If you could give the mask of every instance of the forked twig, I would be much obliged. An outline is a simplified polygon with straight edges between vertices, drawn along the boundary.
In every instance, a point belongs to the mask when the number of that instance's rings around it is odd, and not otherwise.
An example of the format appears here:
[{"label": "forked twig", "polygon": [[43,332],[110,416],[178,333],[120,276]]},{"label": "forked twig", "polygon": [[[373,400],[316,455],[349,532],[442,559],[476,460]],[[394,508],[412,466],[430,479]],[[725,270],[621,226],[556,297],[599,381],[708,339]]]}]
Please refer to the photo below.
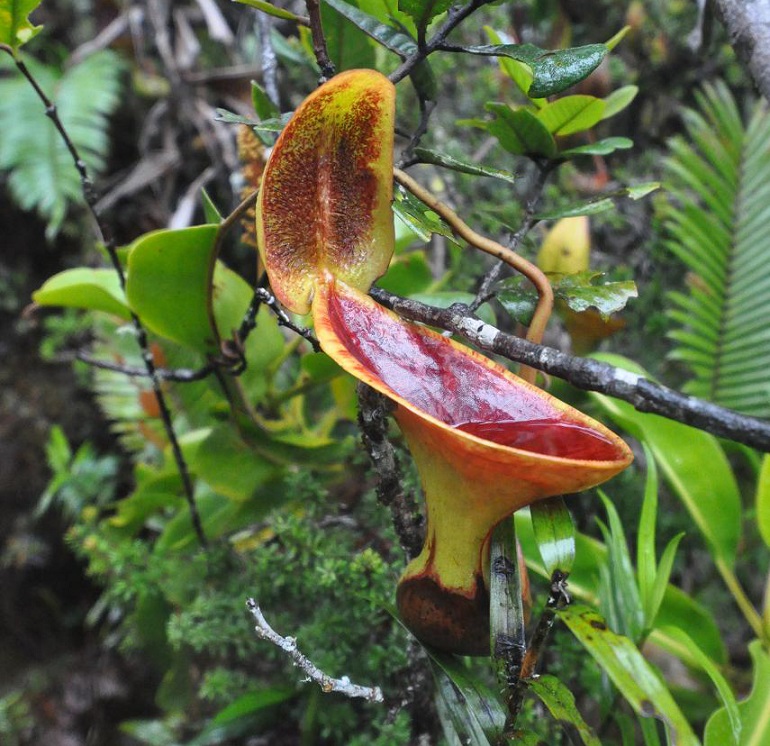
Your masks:
[{"label": "forked twig", "polygon": [[288,654],[295,666],[299,668],[307,675],[308,679],[318,684],[325,693],[338,693],[351,698],[360,698],[377,703],[384,703],[384,698],[380,686],[368,687],[352,683],[347,677],[333,678],[324,673],[307,657],[298,648],[296,639],[291,637],[284,637],[279,634],[269,625],[256,601],[251,597],[246,604],[256,623],[255,630],[260,638],[267,640]]}]

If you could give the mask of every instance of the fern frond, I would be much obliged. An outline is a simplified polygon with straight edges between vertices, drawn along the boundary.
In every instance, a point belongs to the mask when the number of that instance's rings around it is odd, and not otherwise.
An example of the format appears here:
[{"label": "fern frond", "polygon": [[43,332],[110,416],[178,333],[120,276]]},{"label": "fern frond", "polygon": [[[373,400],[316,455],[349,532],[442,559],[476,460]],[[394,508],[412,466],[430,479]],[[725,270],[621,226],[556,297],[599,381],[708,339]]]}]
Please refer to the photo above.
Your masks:
[{"label": "fern frond", "polygon": [[668,295],[673,307],[668,314],[679,326],[669,335],[677,344],[669,357],[685,362],[694,375],[685,388],[690,393],[749,414],[770,418],[770,116],[764,103],[758,104],[745,127],[733,98],[724,83],[705,87],[697,96],[699,111],[689,110],[684,115],[688,139],[678,138],[671,142],[671,156],[667,161],[668,189],[673,198],[663,217],[669,238],[665,246],[687,266],[692,280],[689,294],[673,292]]},{"label": "fern frond", "polygon": [[[80,180],[71,158],[53,125],[46,116],[41,102],[27,82],[20,75],[10,74],[0,80],[0,169],[9,171],[8,183],[12,197],[23,209],[36,210],[47,222],[47,236],[52,238],[58,231],[70,204],[82,202]],[[106,51],[93,55],[63,73],[30,60],[27,65],[58,109],[59,116],[92,175],[103,171],[108,150],[108,119],[119,102],[121,72],[124,66],[116,54]]]}]

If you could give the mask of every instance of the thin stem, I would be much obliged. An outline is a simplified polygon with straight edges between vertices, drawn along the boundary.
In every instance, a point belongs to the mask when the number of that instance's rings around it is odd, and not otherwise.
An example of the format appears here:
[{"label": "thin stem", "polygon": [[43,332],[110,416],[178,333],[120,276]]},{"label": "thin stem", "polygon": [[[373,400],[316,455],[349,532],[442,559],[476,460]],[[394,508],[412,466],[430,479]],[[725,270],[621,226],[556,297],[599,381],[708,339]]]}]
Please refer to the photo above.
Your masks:
[{"label": "thin stem", "polygon": [[733,571],[722,558],[717,558],[715,563],[726,585],[730,591],[737,605],[754,632],[761,641],[768,642],[768,631],[766,630],[761,617],[747,596],[744,590]]},{"label": "thin stem", "polygon": [[[30,84],[45,107],[45,113],[53,123],[68,151],[80,176],[82,193],[88,210],[93,219],[98,239],[105,247],[114,270],[118,276],[121,288],[125,290],[125,274],[117,253],[114,240],[106,225],[102,223],[96,208],[96,197],[87,167],[59,117],[57,107],[47,96],[23,61],[17,57],[9,46],[0,43],[0,50],[10,54],[17,68]],[[184,493],[189,509],[192,523],[200,545],[205,548],[207,542],[195,501],[193,483],[175,431],[169,407],[163,390],[161,377],[157,372],[153,355],[149,345],[146,331],[138,316],[132,310],[131,317],[135,336],[159,409],[160,416],[166,437],[170,444],[174,460],[181,479]]]},{"label": "thin stem", "polygon": [[321,18],[320,0],[307,0],[305,2],[308,12],[314,53],[321,72],[321,83],[334,76],[335,72],[335,68],[329,56]]},{"label": "thin stem", "polygon": [[[145,367],[131,366],[98,359],[93,357],[88,353],[82,350],[78,350],[74,354],[64,355],[56,359],[67,360],[78,360],[96,368],[117,372],[130,377],[150,377],[149,373]],[[214,371],[214,365],[210,364],[196,370],[184,369],[174,369],[156,368],[155,373],[161,380],[185,383],[200,381],[208,377]]]},{"label": "thin stem", "polygon": [[[545,164],[537,163],[537,172],[535,180],[531,188],[529,198],[526,203],[523,218],[521,224],[508,243],[508,248],[512,251],[517,251],[522,241],[536,223],[535,212],[542,197],[543,190],[548,177],[553,167],[553,163],[547,162]],[[483,277],[474,301],[470,307],[474,311],[489,298],[494,283],[498,280],[503,266],[503,262],[497,262]],[[541,340],[531,340],[539,342]]]},{"label": "thin stem", "polygon": [[458,25],[479,8],[492,0],[473,0],[467,5],[450,7],[446,19],[431,39],[420,45],[415,53],[405,60],[400,67],[389,76],[392,83],[397,83],[413,72],[415,68],[433,52],[440,48],[445,42],[448,36]]},{"label": "thin stem", "polygon": [[[450,208],[421,186],[406,173],[398,169],[394,169],[395,179],[440,216],[449,224],[454,233],[476,248],[505,262],[530,280],[538,292],[538,302],[526,336],[526,340],[540,344],[553,307],[553,291],[549,281],[545,275],[538,267],[511,250],[494,241],[475,232]],[[521,377],[532,382],[535,377],[535,370],[525,366],[520,372]]]}]

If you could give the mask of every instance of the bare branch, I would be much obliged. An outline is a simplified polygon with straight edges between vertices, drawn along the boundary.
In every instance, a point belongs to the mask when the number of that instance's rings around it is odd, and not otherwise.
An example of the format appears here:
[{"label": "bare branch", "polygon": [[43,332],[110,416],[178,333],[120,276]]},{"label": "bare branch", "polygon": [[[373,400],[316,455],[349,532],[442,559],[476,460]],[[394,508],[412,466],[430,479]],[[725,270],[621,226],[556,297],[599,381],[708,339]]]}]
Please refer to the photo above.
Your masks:
[{"label": "bare branch", "polygon": [[329,57],[326,41],[324,34],[321,18],[320,0],[306,0],[306,5],[308,12],[314,53],[321,72],[323,82],[334,76],[335,72],[334,65]]},{"label": "bare branch", "polygon": [[575,357],[551,348],[539,345],[503,332],[472,315],[467,307],[457,303],[446,309],[437,309],[410,299],[401,298],[378,288],[372,288],[371,295],[376,300],[404,317],[457,333],[477,347],[563,379],[580,389],[606,394],[628,402],[639,411],[653,413],[753,447],[764,452],[770,452],[770,421],[747,416],[703,400],[682,394],[635,374],[592,359]]},{"label": "bare branch", "polygon": [[260,608],[254,599],[250,597],[245,604],[257,623],[255,629],[259,637],[270,642],[288,654],[295,666],[301,669],[309,679],[318,684],[325,693],[335,692],[351,698],[362,698],[372,702],[381,703],[385,701],[380,687],[368,687],[354,684],[346,677],[336,679],[329,676],[322,671],[306,656],[298,650],[296,638],[280,636],[267,622]]},{"label": "bare branch", "polygon": [[761,94],[770,102],[770,4],[765,0],[715,0],[715,8],[729,34],[731,43],[737,55],[747,68]]}]

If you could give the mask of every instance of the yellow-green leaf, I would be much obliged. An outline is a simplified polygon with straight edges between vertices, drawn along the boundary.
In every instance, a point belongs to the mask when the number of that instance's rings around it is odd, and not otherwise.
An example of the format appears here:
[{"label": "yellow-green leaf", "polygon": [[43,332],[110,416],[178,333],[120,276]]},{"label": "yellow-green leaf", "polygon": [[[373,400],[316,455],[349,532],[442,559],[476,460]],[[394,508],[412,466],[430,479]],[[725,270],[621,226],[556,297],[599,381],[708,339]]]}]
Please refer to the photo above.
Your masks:
[{"label": "yellow-green leaf", "polygon": [[28,17],[40,4],[41,0],[0,0],[0,43],[7,45],[14,51],[34,37],[42,28],[42,26],[35,26],[30,22]]}]

